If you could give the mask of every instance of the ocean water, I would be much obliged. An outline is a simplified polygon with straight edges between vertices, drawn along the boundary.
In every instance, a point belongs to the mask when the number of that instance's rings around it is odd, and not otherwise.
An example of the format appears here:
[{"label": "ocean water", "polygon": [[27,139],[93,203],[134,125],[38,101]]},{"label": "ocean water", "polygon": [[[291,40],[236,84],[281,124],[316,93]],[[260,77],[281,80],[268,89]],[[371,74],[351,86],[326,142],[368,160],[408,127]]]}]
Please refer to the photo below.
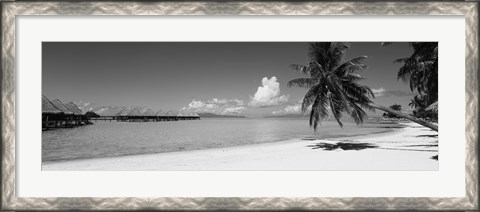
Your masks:
[{"label": "ocean water", "polygon": [[111,121],[113,122],[98,121],[91,125],[84,126],[71,129],[58,129],[42,132],[42,163],[61,161],[119,156],[170,152],[245,145],[281,141],[296,138],[318,138],[328,138],[346,136],[362,135],[385,132],[391,130],[392,124],[365,123],[360,126],[350,123],[344,123],[344,127],[340,128],[336,122],[324,122],[315,133],[306,119],[204,119],[199,120],[168,122],[142,122],[132,123]]}]

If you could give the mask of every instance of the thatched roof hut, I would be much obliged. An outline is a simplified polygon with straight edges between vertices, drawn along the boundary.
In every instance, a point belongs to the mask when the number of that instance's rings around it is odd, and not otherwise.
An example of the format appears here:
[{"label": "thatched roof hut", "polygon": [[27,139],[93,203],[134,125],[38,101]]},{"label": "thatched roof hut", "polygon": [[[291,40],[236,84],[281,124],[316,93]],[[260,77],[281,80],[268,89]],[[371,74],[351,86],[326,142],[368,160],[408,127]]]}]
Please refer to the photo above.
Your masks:
[{"label": "thatched roof hut", "polygon": [[84,114],[78,107],[74,102],[70,102],[65,105],[68,110],[72,112],[74,113],[72,114],[80,115]]},{"label": "thatched roof hut", "polygon": [[138,108],[133,108],[128,114],[127,116],[143,116],[143,115]]},{"label": "thatched roof hut", "polygon": [[144,113],[143,111],[143,116],[155,116],[156,115],[151,109],[147,109]]},{"label": "thatched roof hut", "polygon": [[63,112],[56,107],[53,104],[48,98],[43,95],[42,96],[42,113],[57,114],[58,114],[62,113]]},{"label": "thatched roof hut", "polygon": [[159,110],[156,114],[156,116],[166,116],[166,114],[163,110]]},{"label": "thatched roof hut", "polygon": [[188,116],[197,117],[198,117],[200,116],[196,113],[189,113]]},{"label": "thatched roof hut", "polygon": [[123,109],[114,116],[127,116],[130,112],[132,109],[125,108]]},{"label": "thatched roof hut", "polygon": [[175,112],[171,110],[167,112],[165,116],[174,117],[176,116]]},{"label": "thatched roof hut", "polygon": [[181,117],[186,116],[182,113],[180,112],[176,114],[176,116]]},{"label": "thatched roof hut", "polygon": [[56,99],[52,101],[52,104],[61,111],[66,114],[72,114],[74,113],[68,110],[68,109],[60,100]]}]

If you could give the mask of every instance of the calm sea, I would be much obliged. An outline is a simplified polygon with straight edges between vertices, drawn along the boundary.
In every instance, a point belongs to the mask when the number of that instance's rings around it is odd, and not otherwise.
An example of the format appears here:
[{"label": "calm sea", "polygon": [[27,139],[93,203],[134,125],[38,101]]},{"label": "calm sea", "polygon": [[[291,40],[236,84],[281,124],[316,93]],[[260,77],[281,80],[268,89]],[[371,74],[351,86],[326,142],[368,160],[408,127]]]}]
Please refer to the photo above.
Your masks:
[{"label": "calm sea", "polygon": [[315,134],[306,119],[203,119],[201,120],[166,122],[145,122],[134,123],[98,121],[91,125],[68,129],[59,129],[42,132],[42,162],[48,162],[129,155],[157,153],[192,150],[254,144],[280,141],[295,138],[326,138],[359,135],[384,132],[389,130],[390,125],[371,123],[365,123],[360,126],[347,122],[342,130],[336,122],[324,122],[319,128]]}]

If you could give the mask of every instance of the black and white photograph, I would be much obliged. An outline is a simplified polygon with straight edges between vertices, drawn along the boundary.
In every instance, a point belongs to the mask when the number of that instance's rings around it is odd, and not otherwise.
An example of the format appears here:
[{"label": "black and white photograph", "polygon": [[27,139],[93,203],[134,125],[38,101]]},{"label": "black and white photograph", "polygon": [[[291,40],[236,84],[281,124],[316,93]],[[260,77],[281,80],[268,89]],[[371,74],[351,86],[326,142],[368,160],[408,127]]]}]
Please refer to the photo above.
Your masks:
[{"label": "black and white photograph", "polygon": [[438,140],[438,42],[337,42],[314,41],[310,42],[42,42],[42,101],[41,166],[43,171],[310,171],[438,171],[440,158]]}]

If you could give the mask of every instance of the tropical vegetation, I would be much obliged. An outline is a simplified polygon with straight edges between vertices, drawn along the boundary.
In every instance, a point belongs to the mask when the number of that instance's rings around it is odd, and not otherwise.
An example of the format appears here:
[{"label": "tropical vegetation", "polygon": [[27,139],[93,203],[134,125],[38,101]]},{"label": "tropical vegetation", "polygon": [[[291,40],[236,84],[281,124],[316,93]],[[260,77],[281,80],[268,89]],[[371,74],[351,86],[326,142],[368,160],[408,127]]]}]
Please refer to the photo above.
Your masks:
[{"label": "tropical vegetation", "polygon": [[[413,52],[410,57],[402,58],[395,60],[394,63],[402,63],[403,65],[399,70],[396,78],[409,84],[411,90],[418,93],[409,105],[410,107],[414,109],[413,114],[416,117],[436,122],[438,119],[438,115],[437,110],[432,110],[428,107],[434,104],[438,104],[438,42],[412,42],[408,44],[413,48]],[[389,45],[392,43],[382,43],[382,46]]]},{"label": "tropical vegetation", "polygon": [[85,116],[89,118],[97,118],[101,116],[96,113],[92,111],[89,111],[85,113]]},{"label": "tropical vegetation", "polygon": [[[386,112],[388,113],[383,113],[382,117],[383,116],[385,118],[402,118],[394,114],[390,113]],[[388,107],[391,109],[397,111],[401,111],[402,109],[401,105],[395,103],[395,104]]]},{"label": "tropical vegetation", "polygon": [[360,73],[367,69],[365,62],[367,58],[366,56],[356,57],[346,61],[346,55],[347,51],[350,47],[350,43],[342,42],[320,42],[318,43],[309,43],[308,54],[308,64],[305,65],[295,64],[290,65],[290,68],[306,75],[306,77],[294,79],[288,82],[288,87],[295,86],[309,89],[302,100],[302,112],[305,113],[311,106],[310,115],[310,125],[316,130],[319,124],[329,116],[330,110],[340,127],[343,127],[341,120],[343,114],[345,113],[352,117],[356,124],[361,124],[366,116],[365,110],[369,110],[373,111],[377,109],[405,118],[437,131],[438,127],[434,124],[398,111],[393,110],[389,108],[375,104],[372,99],[375,98],[374,94],[368,86],[359,84],[358,82],[366,78]]}]

